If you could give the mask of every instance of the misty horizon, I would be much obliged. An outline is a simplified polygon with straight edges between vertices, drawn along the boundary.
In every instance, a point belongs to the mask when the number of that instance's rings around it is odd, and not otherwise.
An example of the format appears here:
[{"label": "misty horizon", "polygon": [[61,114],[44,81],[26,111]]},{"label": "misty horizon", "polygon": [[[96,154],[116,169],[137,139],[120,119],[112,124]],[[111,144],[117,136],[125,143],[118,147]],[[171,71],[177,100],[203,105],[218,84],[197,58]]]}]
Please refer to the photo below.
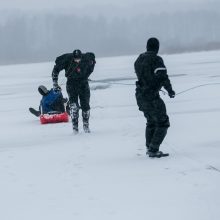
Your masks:
[{"label": "misty horizon", "polygon": [[[191,2],[187,0],[182,0],[176,5],[173,0],[168,0],[173,4],[167,5],[165,1],[159,0],[155,2],[150,1],[145,3],[141,0],[136,0],[137,4],[134,11],[132,7],[135,1],[129,0],[127,5],[123,7],[123,1],[119,4],[114,4],[114,1],[106,1],[112,4],[102,4],[95,0],[92,6],[89,0],[85,1],[85,5],[77,5],[72,8],[58,8],[58,1],[55,1],[54,7],[41,7],[35,8],[24,7],[16,8],[16,3],[21,2],[28,2],[24,0],[16,0],[13,8],[1,11],[0,16],[0,64],[52,61],[58,56],[62,54],[71,52],[77,48],[83,51],[93,51],[98,57],[109,56],[132,55],[145,51],[146,42],[148,38],[153,36],[158,38],[161,42],[160,53],[178,53],[192,51],[211,50],[220,49],[220,27],[219,23],[220,17],[219,8],[220,4],[216,1],[212,0],[203,1],[199,4],[197,0]],[[70,4],[72,1],[64,0]],[[160,2],[160,8],[156,3]]]}]

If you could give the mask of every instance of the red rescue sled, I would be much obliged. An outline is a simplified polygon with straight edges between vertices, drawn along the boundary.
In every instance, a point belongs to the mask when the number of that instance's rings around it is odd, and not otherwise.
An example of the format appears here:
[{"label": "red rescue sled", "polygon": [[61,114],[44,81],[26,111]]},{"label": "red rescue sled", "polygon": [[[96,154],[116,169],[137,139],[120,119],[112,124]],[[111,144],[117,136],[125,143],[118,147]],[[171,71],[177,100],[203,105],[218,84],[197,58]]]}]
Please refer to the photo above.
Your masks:
[{"label": "red rescue sled", "polygon": [[65,113],[55,114],[44,114],[40,115],[40,120],[41,124],[54,123],[67,122],[69,121],[69,117],[67,112],[63,112]]}]

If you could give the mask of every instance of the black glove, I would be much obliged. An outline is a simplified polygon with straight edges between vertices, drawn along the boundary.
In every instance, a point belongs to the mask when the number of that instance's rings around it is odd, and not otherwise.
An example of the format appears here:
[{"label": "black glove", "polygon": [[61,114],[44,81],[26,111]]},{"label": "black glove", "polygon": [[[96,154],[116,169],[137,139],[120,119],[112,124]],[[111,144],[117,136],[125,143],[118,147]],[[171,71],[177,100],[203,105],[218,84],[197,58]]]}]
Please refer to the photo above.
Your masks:
[{"label": "black glove", "polygon": [[61,89],[62,88],[58,85],[57,81],[53,81],[53,89],[56,91],[60,91]]},{"label": "black glove", "polygon": [[170,98],[174,98],[175,96],[175,91],[172,90],[168,92],[168,94]]}]

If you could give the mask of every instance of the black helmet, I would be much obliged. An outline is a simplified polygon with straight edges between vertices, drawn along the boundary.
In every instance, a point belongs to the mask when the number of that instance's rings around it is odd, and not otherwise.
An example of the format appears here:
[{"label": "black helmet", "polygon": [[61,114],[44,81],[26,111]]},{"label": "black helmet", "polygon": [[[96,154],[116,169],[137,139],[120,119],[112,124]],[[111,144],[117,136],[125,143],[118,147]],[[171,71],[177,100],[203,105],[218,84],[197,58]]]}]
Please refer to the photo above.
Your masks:
[{"label": "black helmet", "polygon": [[39,93],[43,96],[47,95],[49,91],[47,89],[45,86],[42,85],[38,87],[38,89]]},{"label": "black helmet", "polygon": [[77,49],[73,51],[73,58],[76,59],[81,59],[82,57],[82,52],[78,49]]},{"label": "black helmet", "polygon": [[147,42],[147,51],[152,51],[157,53],[159,50],[159,40],[156,38],[149,38]]}]

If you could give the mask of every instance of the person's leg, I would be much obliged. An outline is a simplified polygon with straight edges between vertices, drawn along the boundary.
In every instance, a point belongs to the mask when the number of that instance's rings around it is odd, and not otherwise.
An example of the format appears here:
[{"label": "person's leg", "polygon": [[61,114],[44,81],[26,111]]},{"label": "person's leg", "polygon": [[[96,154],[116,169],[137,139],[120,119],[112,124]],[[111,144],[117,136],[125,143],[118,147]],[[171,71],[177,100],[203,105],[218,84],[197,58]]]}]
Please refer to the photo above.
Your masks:
[{"label": "person's leg", "polygon": [[33,109],[35,108],[30,107],[29,110],[31,113],[37,117],[39,117],[41,114],[42,113],[38,110]]},{"label": "person's leg", "polygon": [[86,133],[90,133],[89,123],[90,111],[90,110],[86,111],[82,111],[83,124],[83,128]]},{"label": "person's leg", "polygon": [[162,99],[158,99],[154,101],[154,106],[155,108],[153,113],[152,111],[152,117],[153,117],[155,122],[156,122],[154,131],[149,147],[150,147],[150,151],[155,152],[159,151],[160,146],[164,139],[167,133],[168,128],[170,125],[169,118],[166,113],[166,107]]},{"label": "person's leg", "polygon": [[51,106],[51,107],[53,110],[54,111],[61,113],[65,112],[65,108],[63,100],[63,96],[61,94],[54,102]]},{"label": "person's leg", "polygon": [[161,126],[156,127],[154,131],[153,138],[152,136],[151,142],[149,146],[150,147],[150,151],[156,152],[159,151],[160,146],[164,139],[167,133],[168,128],[169,127],[164,125],[164,124],[165,123],[161,124]]},{"label": "person's leg", "polygon": [[155,129],[155,124],[151,116],[146,112],[144,112],[144,115],[147,120],[145,133],[146,145],[147,150],[148,152],[149,148]]},{"label": "person's leg", "polygon": [[72,120],[73,130],[76,132],[78,132],[78,123],[79,113],[79,109],[77,105],[75,104],[77,103],[73,103],[71,104],[70,105],[70,115]]},{"label": "person's leg", "polygon": [[70,104],[68,100],[65,104],[65,109],[68,114],[69,116],[70,114]]},{"label": "person's leg", "polygon": [[146,145],[147,155],[149,150],[151,141],[154,134],[155,129],[156,125],[156,123],[154,115],[154,106],[152,102],[152,100],[147,100],[147,99],[143,97],[141,93],[136,92],[137,103],[139,107],[139,110],[143,111],[145,117],[147,121],[146,126],[145,133]]},{"label": "person's leg", "polygon": [[66,89],[68,94],[69,100],[70,114],[72,121],[73,128],[74,132],[78,132],[78,126],[79,110],[78,97],[78,93],[77,88],[76,88],[72,85],[71,84],[67,84],[67,85]]},{"label": "person's leg", "polygon": [[90,89],[88,83],[88,82],[84,84],[83,84],[80,89],[79,95],[80,103],[82,111],[83,127],[85,132],[88,133],[90,132],[89,125],[90,109],[90,104],[89,106],[90,98]]}]

